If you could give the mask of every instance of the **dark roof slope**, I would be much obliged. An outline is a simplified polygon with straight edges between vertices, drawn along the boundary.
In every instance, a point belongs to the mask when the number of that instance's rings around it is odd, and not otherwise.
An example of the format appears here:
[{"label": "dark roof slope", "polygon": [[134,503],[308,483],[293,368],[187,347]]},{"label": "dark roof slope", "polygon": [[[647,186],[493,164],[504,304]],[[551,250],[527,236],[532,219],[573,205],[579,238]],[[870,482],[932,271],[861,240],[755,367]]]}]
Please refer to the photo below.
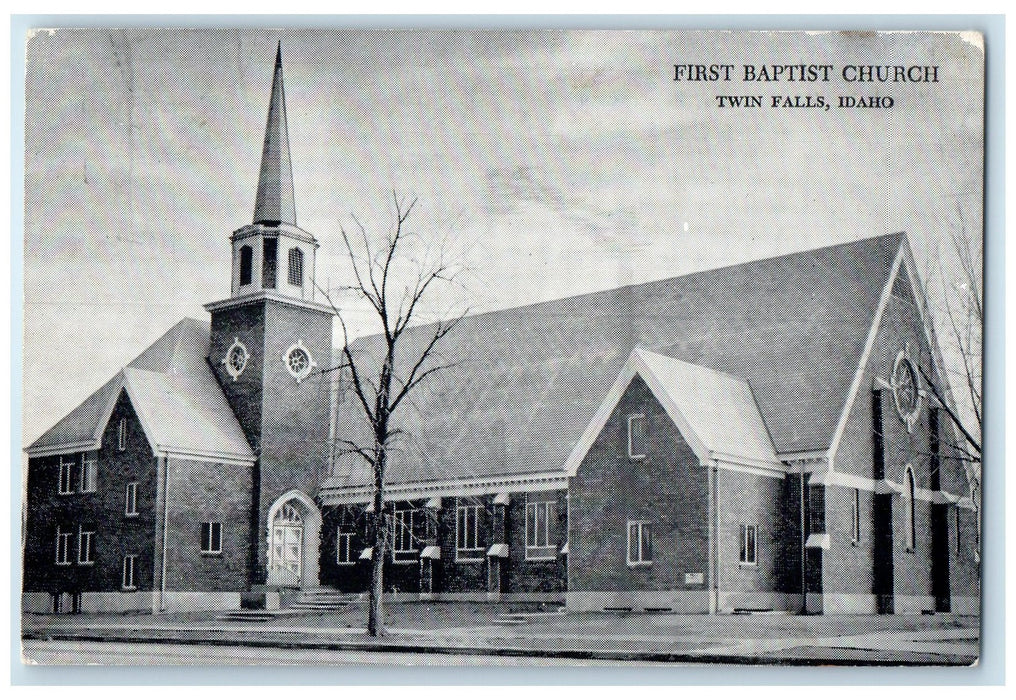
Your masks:
[{"label": "dark roof slope", "polygon": [[[392,456],[388,474],[391,484],[560,470],[635,346],[748,380],[777,452],[821,450],[829,446],[894,259],[906,235],[892,234],[679,277],[467,317],[442,341],[440,361],[457,363],[425,385],[400,410],[397,422],[410,435]],[[351,456],[341,460],[325,488],[369,484],[365,463]],[[340,437],[362,435],[363,421],[352,393],[348,391],[339,414]],[[411,358],[431,332],[425,325],[408,334],[402,358]],[[378,336],[355,340],[353,350],[364,361],[375,358]]]}]

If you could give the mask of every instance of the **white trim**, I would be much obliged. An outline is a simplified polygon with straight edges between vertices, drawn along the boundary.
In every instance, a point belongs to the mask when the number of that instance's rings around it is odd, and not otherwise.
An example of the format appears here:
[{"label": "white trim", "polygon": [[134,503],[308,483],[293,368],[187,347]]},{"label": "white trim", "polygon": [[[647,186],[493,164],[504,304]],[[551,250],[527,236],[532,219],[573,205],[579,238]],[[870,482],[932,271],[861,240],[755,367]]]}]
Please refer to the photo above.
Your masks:
[{"label": "white trim", "polygon": [[[121,589],[125,591],[137,590],[136,579],[136,572],[137,554],[125,554],[122,560],[122,584]],[[129,583],[127,574],[128,568],[128,560],[130,563],[130,572]]]},{"label": "white trim", "polygon": [[[876,480],[842,472],[827,471],[812,473],[808,481],[809,484],[828,486],[835,486],[861,490],[884,495],[892,493],[903,495],[905,491],[905,484],[888,479]],[[941,504],[954,504],[962,508],[973,509],[973,504],[970,499],[945,491],[936,491],[918,487],[915,491],[915,500]]]},{"label": "white trim", "polygon": [[[739,565],[744,566],[757,566],[758,562],[758,524],[752,524],[742,523],[740,533],[741,538],[740,546],[745,556],[741,556],[739,551]],[[752,535],[751,540],[752,547],[750,553],[748,548],[749,538],[749,533]]]},{"label": "white trim", "polygon": [[[285,350],[282,354],[282,360],[289,374],[295,379],[298,384],[308,377],[318,365],[309,350],[305,345],[301,337],[297,342]],[[306,355],[307,361],[307,366],[299,372],[294,371],[289,362],[289,356],[296,351],[301,351]]]},{"label": "white trim", "polygon": [[629,459],[636,460],[640,460],[645,459],[647,455],[644,451],[638,454],[633,454],[633,422],[640,419],[643,423],[643,439],[648,440],[648,419],[644,412],[629,414],[627,418],[627,455]]},{"label": "white trim", "polygon": [[681,411],[646,363],[643,356],[646,351],[635,348],[592,419],[570,453],[564,465],[564,471],[570,477],[575,476],[581,463],[618,405],[621,398],[636,374],[642,378],[664,409],[699,460],[704,464],[721,459],[729,463],[733,462],[785,472],[785,469],[774,453],[772,463],[752,458],[715,453],[709,450],[702,440],[695,432]]},{"label": "white trim", "polygon": [[155,452],[156,456],[176,459],[237,465],[250,466],[256,463],[256,458],[226,453],[207,451],[188,450],[173,448],[164,448],[160,446]]},{"label": "white trim", "polygon": [[[429,482],[417,482],[386,486],[385,502],[428,498],[481,496],[498,493],[506,489],[513,493],[546,491],[568,489],[567,475],[561,472],[545,472],[539,473]],[[373,499],[373,486],[359,485],[354,487],[323,487],[319,493],[322,504],[327,506],[366,503]]]},{"label": "white trim", "polygon": [[82,452],[80,456],[81,461],[79,471],[79,489],[81,493],[97,493],[98,461],[97,457],[89,460],[86,452]]},{"label": "white trim", "polygon": [[123,452],[127,450],[127,420],[125,416],[121,416],[117,425],[117,450]]},{"label": "white trim", "polygon": [[[336,564],[340,566],[351,566],[356,564],[357,560],[354,556],[354,551],[352,545],[355,532],[343,532],[341,528],[336,534]],[[345,560],[340,557],[343,550],[341,543],[344,537],[348,540],[345,550],[349,558]]]},{"label": "white trim", "polygon": [[[77,460],[73,461],[65,462],[63,456],[61,455],[58,466],[58,495],[63,496],[75,494],[74,485],[74,468]],[[65,466],[67,469],[66,473],[68,477],[66,481],[70,489],[64,489],[65,483]]]},{"label": "white trim", "polygon": [[[222,363],[225,367],[227,373],[235,382],[245,369],[251,356],[244,344],[235,336],[234,340],[225,353]],[[239,368],[235,368],[230,361],[231,356],[235,349],[241,350],[243,354],[243,358]]]},{"label": "white trim", "polygon": [[856,488],[852,490],[851,499],[851,543],[856,544],[861,542],[860,511],[860,489]]},{"label": "white trim", "polygon": [[761,466],[763,467],[745,465],[730,461],[726,459],[718,459],[702,465],[703,466],[712,466],[728,471],[744,473],[773,478],[782,479],[787,476],[787,472],[783,470],[774,468],[770,466]]},{"label": "white trim", "polygon": [[[483,506],[479,504],[468,503],[464,505],[456,503],[455,523],[455,562],[470,561],[483,561],[482,551],[485,549],[479,538],[480,510]],[[465,525],[465,531],[462,535],[461,541],[466,545],[470,544],[469,512],[473,512],[473,547],[468,546],[460,547],[460,515],[464,510],[466,514],[462,521]],[[463,556],[461,552],[472,553],[481,552],[480,557],[467,555]]]},{"label": "white trim", "polygon": [[321,312],[330,316],[334,315],[334,311],[330,306],[294,297],[286,296],[274,290],[259,289],[253,292],[243,295],[205,304],[204,309],[211,313],[266,301],[270,301],[294,307]]},{"label": "white trim", "polygon": [[31,458],[36,458],[61,455],[84,451],[98,450],[101,446],[101,441],[92,440],[70,443],[66,443],[35,448],[27,448],[23,451]]},{"label": "white trim", "polygon": [[[78,549],[77,564],[82,565],[95,565],[95,560],[94,556],[95,554],[94,549],[96,530],[85,530],[82,526],[78,526]],[[86,539],[86,534],[88,545],[87,550],[88,558],[83,560],[83,544]]]},{"label": "white trim", "polygon": [[841,413],[828,451],[830,470],[833,470],[833,464],[853,405],[860,388],[885,310],[888,305],[893,284],[904,257],[902,244],[896,254],[890,273],[882,290],[879,302],[858,364],[843,409]]},{"label": "white trim", "polygon": [[[214,555],[222,553],[222,527],[223,523],[220,521],[201,521],[201,534],[199,544],[199,552],[203,555]],[[209,535],[208,540],[209,549],[205,549],[203,544],[205,529],[205,525],[209,526],[208,531]],[[215,526],[218,525],[218,548],[215,547]]]},{"label": "white trim", "polygon": [[127,482],[125,489],[125,517],[136,517],[140,514],[137,505],[137,494],[139,482]]},{"label": "white trim", "polygon": [[[58,524],[56,532],[55,549],[55,555],[54,564],[58,566],[70,566],[73,562],[70,549],[74,531],[63,532]],[[64,555],[62,560],[60,554],[61,538],[65,538]]]},{"label": "white trim", "polygon": [[[652,563],[652,553],[651,548],[652,536],[651,532],[652,528],[652,523],[647,520],[628,520],[626,528],[626,539],[627,543],[626,552],[626,562],[629,567],[635,567],[650,566]],[[650,559],[642,559],[642,551],[643,547],[644,531],[649,531],[650,555]],[[631,559],[632,547],[632,527],[635,526],[638,536],[637,543],[638,559]]]}]

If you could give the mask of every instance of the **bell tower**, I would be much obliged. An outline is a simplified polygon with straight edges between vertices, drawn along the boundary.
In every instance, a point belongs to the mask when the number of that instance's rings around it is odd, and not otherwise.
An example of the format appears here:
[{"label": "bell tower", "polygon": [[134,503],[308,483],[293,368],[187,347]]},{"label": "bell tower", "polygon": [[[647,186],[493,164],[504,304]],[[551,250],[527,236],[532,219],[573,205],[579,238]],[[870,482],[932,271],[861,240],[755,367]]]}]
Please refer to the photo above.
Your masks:
[{"label": "bell tower", "polygon": [[277,292],[282,295],[314,301],[314,275],[318,244],[314,236],[298,227],[297,223],[280,43],[277,50],[252,223],[237,230],[231,235],[232,253],[232,274],[231,293],[234,298],[266,290]]},{"label": "bell tower", "polygon": [[[314,285],[317,240],[297,225],[280,44],[277,49],[252,222],[231,234],[232,268],[229,298],[204,305],[211,314],[209,362],[258,459],[254,474],[250,574],[251,583],[262,583],[280,566],[274,559],[269,519],[279,512],[291,512],[280,506],[281,501],[297,503],[304,523],[315,518],[313,499],[327,468],[331,372],[322,372],[332,365],[332,308],[315,300]],[[305,535],[304,566],[288,561],[296,570],[297,585],[316,585],[316,536]]]}]

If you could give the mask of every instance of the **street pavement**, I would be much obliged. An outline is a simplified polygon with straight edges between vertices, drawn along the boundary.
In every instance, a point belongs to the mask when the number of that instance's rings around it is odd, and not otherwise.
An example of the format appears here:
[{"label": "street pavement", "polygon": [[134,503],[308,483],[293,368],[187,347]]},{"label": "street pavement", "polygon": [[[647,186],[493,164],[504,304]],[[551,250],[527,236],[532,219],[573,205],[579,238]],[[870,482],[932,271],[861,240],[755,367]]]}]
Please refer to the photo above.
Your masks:
[{"label": "street pavement", "polygon": [[[414,664],[415,655],[444,656],[443,664],[473,663],[465,657],[487,657],[483,663],[515,665],[514,659],[544,659],[550,665],[592,660],[612,663],[659,662],[783,664],[972,665],[979,654],[978,618],[951,616],[716,616],[649,614],[643,615],[515,613],[501,616],[479,608],[415,604],[390,610],[388,635],[380,640],[367,636],[358,610],[337,614],[281,616],[266,622],[216,620],[213,614],[121,616],[117,615],[25,616],[22,629],[27,651],[40,649],[35,640],[140,645],[163,644],[168,658],[189,658],[178,645],[214,647],[218,659],[237,653],[237,663],[286,663],[272,654],[225,651],[279,649],[303,651],[312,659],[329,652],[382,655],[402,659],[394,663]],[[51,663],[41,651],[36,663]],[[73,646],[60,652],[73,656]]]}]

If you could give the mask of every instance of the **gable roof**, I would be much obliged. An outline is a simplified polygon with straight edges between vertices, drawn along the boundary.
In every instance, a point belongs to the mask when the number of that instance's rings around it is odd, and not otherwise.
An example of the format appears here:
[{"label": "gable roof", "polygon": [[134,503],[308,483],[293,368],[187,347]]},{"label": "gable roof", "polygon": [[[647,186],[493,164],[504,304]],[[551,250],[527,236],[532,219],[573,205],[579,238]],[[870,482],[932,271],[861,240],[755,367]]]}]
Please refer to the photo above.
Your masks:
[{"label": "gable roof", "polygon": [[103,430],[122,391],[126,391],[140,419],[153,450],[159,453],[172,452],[253,462],[254,455],[206,360],[209,346],[209,324],[194,319],[184,318],[94,393],[27,448],[29,456],[99,448]]},{"label": "gable roof", "polygon": [[592,420],[568,457],[564,470],[571,476],[575,475],[585,456],[636,375],[640,376],[666,411],[701,462],[708,463],[720,460],[741,464],[782,470],[749,385],[744,379],[640,349],[635,349]]},{"label": "gable roof", "polygon": [[[402,439],[390,459],[388,475],[391,485],[560,471],[635,347],[745,380],[750,386],[776,453],[816,451],[828,449],[892,266],[906,235],[892,234],[653,282],[466,317],[441,341],[439,362],[456,364],[424,384],[401,406],[395,422],[412,438]],[[371,483],[367,465],[356,456],[341,458],[324,488],[350,488]],[[353,439],[363,434],[363,419],[354,398],[348,397],[340,406],[336,429]],[[350,349],[364,366],[380,361],[378,336],[355,340]],[[415,357],[434,327],[422,325],[403,336],[402,359]]]}]

